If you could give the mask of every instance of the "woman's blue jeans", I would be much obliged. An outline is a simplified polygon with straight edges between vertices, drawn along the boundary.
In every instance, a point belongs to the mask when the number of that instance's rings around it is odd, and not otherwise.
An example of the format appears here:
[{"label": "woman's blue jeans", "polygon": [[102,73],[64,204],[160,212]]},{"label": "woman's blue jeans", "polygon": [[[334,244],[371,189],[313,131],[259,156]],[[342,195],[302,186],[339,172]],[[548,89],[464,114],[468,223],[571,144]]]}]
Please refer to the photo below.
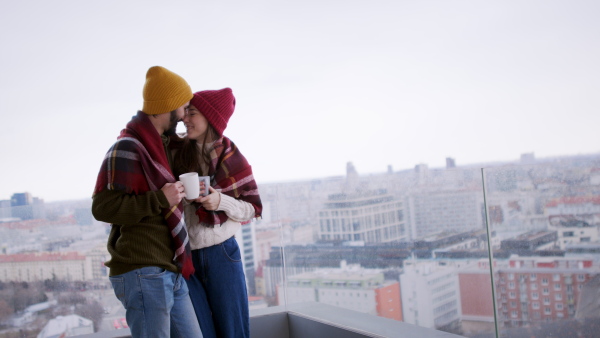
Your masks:
[{"label": "woman's blue jeans", "polygon": [[192,306],[186,282],[181,275],[158,267],[144,267],[119,275],[109,277],[116,296],[126,308],[126,319],[131,331],[131,336],[135,338],[140,337],[179,337],[183,338],[196,337],[203,337]]},{"label": "woman's blue jeans", "polygon": [[195,273],[187,280],[193,305],[205,338],[233,338],[250,337],[249,328],[249,315],[247,289],[240,249],[235,238],[231,237],[223,243],[206,248],[191,251],[195,269]]}]

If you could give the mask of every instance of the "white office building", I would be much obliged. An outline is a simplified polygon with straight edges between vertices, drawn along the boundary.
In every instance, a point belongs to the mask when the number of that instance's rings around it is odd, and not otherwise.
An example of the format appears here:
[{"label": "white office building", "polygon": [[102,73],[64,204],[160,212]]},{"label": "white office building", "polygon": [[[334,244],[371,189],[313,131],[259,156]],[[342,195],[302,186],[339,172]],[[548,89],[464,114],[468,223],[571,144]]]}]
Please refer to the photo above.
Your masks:
[{"label": "white office building", "polygon": [[461,314],[460,292],[456,267],[439,265],[435,262],[427,261],[412,261],[406,260],[404,264],[404,272],[400,277],[400,282],[402,305],[402,310],[405,322],[429,328],[438,328],[453,324],[459,321]]},{"label": "white office building", "polygon": [[403,202],[397,199],[384,189],[367,191],[357,191],[349,194],[343,193],[331,195],[323,208],[319,213],[319,228],[318,235],[321,240],[363,241],[367,243],[382,243],[394,241],[405,241],[409,239],[405,223]]}]

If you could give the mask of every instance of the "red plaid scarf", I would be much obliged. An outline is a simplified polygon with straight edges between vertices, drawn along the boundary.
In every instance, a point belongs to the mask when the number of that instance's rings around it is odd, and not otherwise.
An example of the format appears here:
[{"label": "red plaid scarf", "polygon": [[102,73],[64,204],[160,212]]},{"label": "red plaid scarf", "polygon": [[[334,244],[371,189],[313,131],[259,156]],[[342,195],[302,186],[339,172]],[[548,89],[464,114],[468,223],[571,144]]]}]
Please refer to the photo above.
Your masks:
[{"label": "red plaid scarf", "polygon": [[[117,142],[109,150],[102,164],[97,180],[94,195],[106,189],[113,190],[122,190],[129,194],[140,194],[149,191],[156,191],[160,189],[167,183],[172,183],[176,181],[171,170],[162,144],[162,140],[146,114],[140,112],[127,124],[126,128],[122,130]],[[186,279],[195,271],[192,262],[188,235],[183,215],[183,206],[180,202],[176,207],[162,209],[162,213],[166,220],[173,238],[175,255],[174,261]]]},{"label": "red plaid scarf", "polygon": [[[243,201],[251,203],[255,210],[255,217],[260,217],[262,212],[262,205],[257,185],[254,179],[252,170],[250,165],[234,143],[228,138],[224,136],[214,142],[213,147],[210,152],[211,160],[208,174],[211,178],[211,186],[222,193]],[[201,204],[198,203],[196,213],[199,217],[200,223],[210,227],[224,223],[229,217],[222,211],[209,211],[203,208]]]}]

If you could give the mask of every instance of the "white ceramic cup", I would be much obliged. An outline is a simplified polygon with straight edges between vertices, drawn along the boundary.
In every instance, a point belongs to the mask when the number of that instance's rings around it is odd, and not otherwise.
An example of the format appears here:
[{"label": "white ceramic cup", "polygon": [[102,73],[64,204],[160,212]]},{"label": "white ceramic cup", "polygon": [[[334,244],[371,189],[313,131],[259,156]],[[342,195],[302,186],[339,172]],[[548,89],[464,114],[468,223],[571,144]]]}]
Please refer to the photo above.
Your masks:
[{"label": "white ceramic cup", "polygon": [[199,182],[200,182],[204,181],[204,185],[205,189],[204,194],[202,194],[202,196],[206,196],[210,194],[209,188],[210,186],[210,176],[199,176]]},{"label": "white ceramic cup", "polygon": [[191,173],[180,174],[179,178],[183,185],[186,199],[191,200],[198,198],[199,196],[200,189],[198,173],[196,172],[189,172]]}]

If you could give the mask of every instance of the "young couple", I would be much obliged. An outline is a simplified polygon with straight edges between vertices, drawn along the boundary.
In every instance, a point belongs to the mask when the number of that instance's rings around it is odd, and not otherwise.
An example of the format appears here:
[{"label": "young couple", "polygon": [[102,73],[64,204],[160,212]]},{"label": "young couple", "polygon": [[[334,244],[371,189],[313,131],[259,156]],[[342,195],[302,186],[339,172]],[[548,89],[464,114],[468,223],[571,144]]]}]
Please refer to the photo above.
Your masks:
[{"label": "young couple", "polygon": [[[104,158],[93,195],[92,211],[95,219],[112,224],[107,246],[111,259],[104,264],[110,269],[109,277],[115,293],[126,309],[126,318],[133,337],[249,337],[249,319],[247,291],[240,250],[234,235],[244,224],[261,215],[262,205],[250,165],[233,142],[223,135],[235,107],[235,99],[230,88],[192,93],[189,85],[182,77],[162,67],[156,66],[148,70],[143,92],[143,108],[133,117]],[[208,196],[186,201],[183,186],[177,179],[180,174],[194,171],[212,178]],[[177,137],[175,130],[178,121],[183,121],[188,132],[184,138]]]}]

